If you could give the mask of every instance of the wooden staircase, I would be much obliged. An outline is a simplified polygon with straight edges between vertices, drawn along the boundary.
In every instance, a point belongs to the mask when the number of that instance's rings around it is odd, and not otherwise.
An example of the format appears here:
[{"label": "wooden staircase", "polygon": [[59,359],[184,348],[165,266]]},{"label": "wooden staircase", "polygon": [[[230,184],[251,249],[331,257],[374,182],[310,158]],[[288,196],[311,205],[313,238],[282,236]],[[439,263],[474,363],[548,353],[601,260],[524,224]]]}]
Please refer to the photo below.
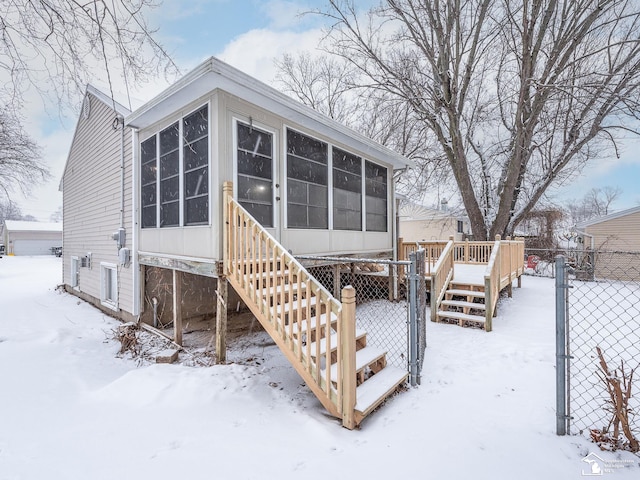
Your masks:
[{"label": "wooden staircase", "polygon": [[437,321],[457,322],[460,326],[471,325],[485,327],[486,317],[485,292],[483,286],[458,284],[452,281],[445,293],[444,299],[440,303],[437,313]]},{"label": "wooden staircase", "polygon": [[386,351],[367,346],[367,332],[355,328],[355,290],[349,286],[342,290],[342,302],[336,299],[316,281],[296,259],[250,216],[248,212],[232,198],[232,185],[227,181],[224,186],[225,215],[224,250],[225,274],[232,286],[330,414],[342,420],[343,426],[352,430],[370,413],[407,381],[407,371],[386,365]]}]

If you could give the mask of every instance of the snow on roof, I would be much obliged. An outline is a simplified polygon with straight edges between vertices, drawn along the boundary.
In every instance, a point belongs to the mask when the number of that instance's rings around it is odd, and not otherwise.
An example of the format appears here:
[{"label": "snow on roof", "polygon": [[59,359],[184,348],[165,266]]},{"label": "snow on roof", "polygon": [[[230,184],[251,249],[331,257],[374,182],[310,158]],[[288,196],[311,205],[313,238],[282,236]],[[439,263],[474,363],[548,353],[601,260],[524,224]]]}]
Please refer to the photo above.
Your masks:
[{"label": "snow on roof", "polygon": [[639,206],[617,212],[604,216],[582,222],[576,225],[577,228],[583,228],[606,221],[622,217],[627,215],[634,214],[640,212],[640,206]]},{"label": "snow on roof", "polygon": [[38,231],[63,232],[63,223],[42,222],[24,221],[9,220],[5,220],[5,227],[7,231],[11,231],[15,232],[20,231]]}]

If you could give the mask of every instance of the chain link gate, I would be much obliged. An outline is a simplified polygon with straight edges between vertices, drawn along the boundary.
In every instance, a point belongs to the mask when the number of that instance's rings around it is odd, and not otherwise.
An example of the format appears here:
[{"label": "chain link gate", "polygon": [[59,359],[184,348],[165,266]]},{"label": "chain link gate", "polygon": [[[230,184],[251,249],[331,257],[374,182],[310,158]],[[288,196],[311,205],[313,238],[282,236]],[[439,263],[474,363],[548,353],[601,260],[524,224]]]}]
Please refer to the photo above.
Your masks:
[{"label": "chain link gate", "polygon": [[604,448],[639,451],[640,419],[637,414],[640,409],[640,278],[640,253],[590,251],[589,264],[575,266],[563,256],[556,257],[556,348],[557,370],[557,434],[584,434]]},{"label": "chain link gate", "polygon": [[339,299],[341,289],[351,284],[356,290],[356,327],[367,332],[367,344],[387,350],[387,364],[408,370],[412,386],[420,383],[420,373],[423,363],[426,344],[426,293],[424,253],[415,255],[411,261],[398,261],[379,259],[362,259],[343,257],[296,256],[310,273],[330,292]]}]

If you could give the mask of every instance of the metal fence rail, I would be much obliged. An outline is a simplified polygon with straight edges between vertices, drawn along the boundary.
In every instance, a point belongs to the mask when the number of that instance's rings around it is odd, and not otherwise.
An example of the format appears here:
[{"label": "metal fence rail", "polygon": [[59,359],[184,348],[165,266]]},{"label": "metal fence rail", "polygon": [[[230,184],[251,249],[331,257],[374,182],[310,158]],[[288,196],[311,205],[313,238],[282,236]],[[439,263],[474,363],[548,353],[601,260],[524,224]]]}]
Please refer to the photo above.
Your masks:
[{"label": "metal fence rail", "polygon": [[345,257],[296,256],[309,272],[329,291],[338,291],[348,285],[352,285],[356,291],[356,327],[367,332],[367,344],[387,350],[387,363],[409,371],[412,385],[420,384],[420,372],[423,362],[426,345],[426,288],[424,270],[424,262],[417,266],[419,255],[413,254],[410,261],[396,261],[381,259],[361,259]]},{"label": "metal fence rail", "polygon": [[[562,434],[563,425],[568,434],[582,434],[600,443],[607,443],[607,448],[629,448],[629,440],[623,433],[614,415],[617,410],[614,405],[616,396],[607,381],[617,378],[624,384],[623,371],[627,376],[634,371],[627,407],[631,431],[637,440],[640,436],[640,417],[636,416],[640,409],[640,293],[640,253],[593,251],[581,257],[560,257],[556,267],[557,273],[557,288],[558,404],[559,409],[566,408],[565,413],[559,411],[558,433]],[[563,388],[560,377],[566,372],[566,381]],[[563,334],[561,327],[563,322],[567,331]],[[604,373],[603,360],[609,372]],[[562,395],[566,395],[566,401],[562,404]]]}]

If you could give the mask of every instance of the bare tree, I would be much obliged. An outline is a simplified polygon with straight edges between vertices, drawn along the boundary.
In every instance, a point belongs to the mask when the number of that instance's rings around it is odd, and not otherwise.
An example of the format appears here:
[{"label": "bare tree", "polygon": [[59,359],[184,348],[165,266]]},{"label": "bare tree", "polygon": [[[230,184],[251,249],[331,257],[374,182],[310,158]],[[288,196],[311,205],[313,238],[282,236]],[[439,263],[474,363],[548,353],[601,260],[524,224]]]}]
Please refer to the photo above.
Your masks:
[{"label": "bare tree", "polygon": [[569,214],[572,225],[595,218],[607,215],[612,212],[612,205],[618,199],[622,193],[622,189],[618,187],[607,186],[602,188],[592,188],[579,200],[572,200],[567,203],[566,208]]},{"label": "bare tree", "polygon": [[321,55],[312,56],[308,53],[302,53],[297,56],[286,54],[276,64],[278,72],[276,79],[285,92],[303,103],[411,159],[414,164],[398,178],[401,192],[418,201],[425,195],[427,185],[450,186],[451,176],[444,166],[446,159],[437,152],[433,136],[426,125],[417,118],[414,111],[405,101],[381,89],[374,89],[362,84],[363,78],[351,63],[336,57]]},{"label": "bare tree", "polygon": [[6,220],[19,220],[23,219],[21,210],[19,206],[15,203],[8,199],[4,199],[0,198],[0,227],[4,222]]},{"label": "bare tree", "polygon": [[41,151],[34,141],[27,135],[16,115],[3,108],[0,112],[0,190],[4,197],[9,198],[12,191],[16,188],[27,194],[32,186],[49,178],[49,173],[46,167],[41,161]]},{"label": "bare tree", "polygon": [[322,12],[333,24],[325,40],[325,48],[353,65],[360,74],[363,86],[383,91],[409,106],[416,120],[427,126],[437,139],[438,153],[447,159],[477,239],[510,234],[552,185],[560,184],[594,158],[601,157],[607,148],[617,149],[617,132],[639,133],[628,126],[628,119],[638,119],[640,66],[640,12],[636,0],[509,1],[481,0],[388,0],[364,17],[359,15],[352,0],[330,0],[328,9]]},{"label": "bare tree", "polygon": [[71,0],[2,0],[0,11],[0,77],[3,81],[0,88],[0,120],[2,128],[0,142],[0,188],[7,193],[16,186],[26,192],[29,186],[47,178],[47,169],[39,160],[40,156],[34,141],[30,139],[19,120],[26,93],[31,90],[39,93],[45,103],[52,100],[58,105],[77,105],[87,83],[96,78],[106,78],[113,98],[113,86],[117,74],[122,76],[128,91],[128,83],[139,82],[163,72],[169,75],[177,73],[177,68],[163,47],[154,38],[155,31],[146,23],[145,16],[157,3],[153,0],[89,0],[82,2]]}]

